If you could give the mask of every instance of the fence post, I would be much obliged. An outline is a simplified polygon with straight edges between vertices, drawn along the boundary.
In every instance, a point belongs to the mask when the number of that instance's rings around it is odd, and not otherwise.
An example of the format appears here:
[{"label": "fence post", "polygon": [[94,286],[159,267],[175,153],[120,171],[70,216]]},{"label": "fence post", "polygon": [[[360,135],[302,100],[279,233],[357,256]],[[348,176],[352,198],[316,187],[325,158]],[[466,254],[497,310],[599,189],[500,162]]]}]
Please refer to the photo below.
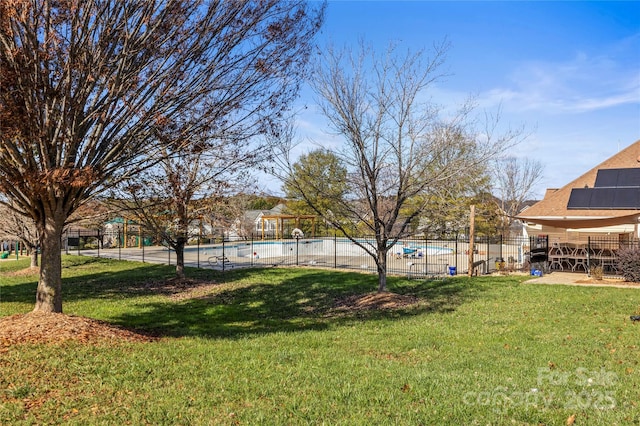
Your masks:
[{"label": "fence post", "polygon": [[591,268],[590,262],[591,244],[591,238],[592,237],[588,236],[587,253],[587,272],[588,276],[590,276]]},{"label": "fence post", "polygon": [[455,242],[455,252],[454,265],[457,272],[458,262],[458,256],[459,252],[458,245],[458,236],[456,233]]},{"label": "fence post", "polygon": [[121,260],[121,245],[122,247],[120,229],[118,229],[118,260]]},{"label": "fence post", "polygon": [[145,248],[144,239],[143,237],[142,244],[142,263],[146,262],[145,261]]},{"label": "fence post", "polygon": [[300,238],[296,237],[296,266],[299,266],[299,239]]},{"label": "fence post", "polygon": [[250,246],[250,265],[253,266],[254,264],[254,241],[254,235],[252,231],[251,235]]},{"label": "fence post", "polygon": [[337,237],[334,231],[334,268],[337,268]]},{"label": "fence post", "polygon": [[225,267],[225,242],[224,235],[223,233],[222,242],[222,270],[224,273]]},{"label": "fence post", "polygon": [[549,235],[547,235],[549,234],[545,235],[546,252],[545,252],[548,258],[549,248]]},{"label": "fence post", "polygon": [[424,256],[425,260],[425,278],[428,277],[429,273],[428,268],[428,237],[426,231],[424,236],[425,240]]},{"label": "fence post", "polygon": [[100,246],[102,242],[101,233],[100,235],[100,230],[98,230],[97,251],[97,257],[100,258]]}]

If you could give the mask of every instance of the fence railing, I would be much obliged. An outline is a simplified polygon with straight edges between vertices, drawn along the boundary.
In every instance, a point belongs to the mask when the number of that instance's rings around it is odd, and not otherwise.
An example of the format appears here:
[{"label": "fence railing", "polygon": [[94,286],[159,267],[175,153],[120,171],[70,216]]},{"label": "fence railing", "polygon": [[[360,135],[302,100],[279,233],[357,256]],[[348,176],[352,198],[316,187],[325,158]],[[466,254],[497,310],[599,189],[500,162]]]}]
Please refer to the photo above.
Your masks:
[{"label": "fence railing", "polygon": [[[505,238],[499,237],[477,238],[472,249],[467,239],[404,238],[390,246],[387,255],[387,274],[421,277],[460,274],[467,274],[470,268],[473,273],[486,274],[498,270],[529,271],[533,262],[546,261],[547,247],[547,238]],[[374,259],[369,253],[375,253],[375,238],[360,238],[353,241],[347,238],[335,237],[272,239],[253,238],[237,241],[223,241],[211,244],[202,244],[200,238],[185,247],[184,254],[185,266],[226,270],[231,268],[280,265],[301,265],[378,272]],[[110,239],[108,244],[104,243],[105,236],[96,233],[88,235],[67,234],[66,248],[68,253],[83,254],[153,263],[176,264],[176,256],[173,250],[165,246],[150,245],[152,238],[141,236],[135,241],[129,241],[125,244],[122,238]],[[473,264],[469,264],[469,250],[473,250]],[[545,259],[536,259],[536,250],[544,255]]]},{"label": "fence railing", "polygon": [[602,274],[614,276],[622,273],[618,267],[618,253],[621,249],[630,248],[640,248],[640,243],[637,239],[623,240],[619,238],[595,237],[588,237],[585,243],[572,243],[554,242],[549,249],[549,269],[554,270],[591,273],[596,268],[601,268]]}]

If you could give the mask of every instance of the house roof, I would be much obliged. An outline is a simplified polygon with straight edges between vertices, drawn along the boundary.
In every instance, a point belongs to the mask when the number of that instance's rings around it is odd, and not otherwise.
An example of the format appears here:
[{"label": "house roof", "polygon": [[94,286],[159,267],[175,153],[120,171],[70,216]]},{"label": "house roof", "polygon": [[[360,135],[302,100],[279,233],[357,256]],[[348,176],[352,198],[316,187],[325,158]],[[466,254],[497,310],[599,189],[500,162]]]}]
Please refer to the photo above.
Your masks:
[{"label": "house roof", "polygon": [[[525,221],[562,228],[591,228],[624,224],[635,223],[640,216],[640,205],[635,208],[617,208],[613,207],[601,208],[569,208],[569,202],[573,190],[592,188],[596,187],[596,179],[600,170],[617,169],[640,169],[640,139],[563,187],[558,189],[548,189],[543,200],[524,210],[517,217]],[[636,189],[640,191],[640,187]]]},{"label": "house roof", "polygon": [[255,222],[257,222],[259,218],[264,217],[268,217],[272,219],[274,218],[271,216],[281,215],[287,205],[281,203],[268,210],[249,210],[245,211],[243,215],[245,220]]}]

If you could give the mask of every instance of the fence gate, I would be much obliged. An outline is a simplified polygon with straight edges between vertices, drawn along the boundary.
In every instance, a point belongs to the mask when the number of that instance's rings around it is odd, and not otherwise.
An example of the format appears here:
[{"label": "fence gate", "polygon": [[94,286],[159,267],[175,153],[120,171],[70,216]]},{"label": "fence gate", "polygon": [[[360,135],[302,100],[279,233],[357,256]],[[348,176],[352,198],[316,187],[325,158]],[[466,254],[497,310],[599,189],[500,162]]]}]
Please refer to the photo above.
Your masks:
[{"label": "fence gate", "polygon": [[548,236],[534,236],[530,237],[530,270],[548,271],[548,259],[549,251],[548,240]]}]

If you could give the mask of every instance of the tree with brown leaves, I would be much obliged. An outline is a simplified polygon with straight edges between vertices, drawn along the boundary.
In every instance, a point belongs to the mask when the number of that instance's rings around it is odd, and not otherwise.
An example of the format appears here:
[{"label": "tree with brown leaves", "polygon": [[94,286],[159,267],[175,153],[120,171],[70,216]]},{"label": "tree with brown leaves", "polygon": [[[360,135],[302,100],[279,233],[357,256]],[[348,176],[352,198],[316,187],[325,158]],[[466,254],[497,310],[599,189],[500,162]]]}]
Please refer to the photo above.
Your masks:
[{"label": "tree with brown leaves", "polygon": [[[264,119],[252,121],[254,133],[267,133],[275,127],[288,102],[297,92],[300,75],[307,60],[312,40],[322,21],[323,6],[315,10],[302,1],[267,0],[262,2],[189,0],[16,0],[0,2],[0,190],[17,210],[35,220],[42,249],[40,276],[36,296],[35,310],[62,312],[61,275],[61,235],[68,218],[86,200],[121,181],[136,175],[142,159],[160,160],[162,149],[156,130],[180,110],[197,108],[202,116],[215,115],[220,134],[228,127],[226,117],[232,118],[237,128],[243,123],[242,116],[259,115]],[[194,122],[180,139],[189,143],[190,136],[203,130]]]}]

